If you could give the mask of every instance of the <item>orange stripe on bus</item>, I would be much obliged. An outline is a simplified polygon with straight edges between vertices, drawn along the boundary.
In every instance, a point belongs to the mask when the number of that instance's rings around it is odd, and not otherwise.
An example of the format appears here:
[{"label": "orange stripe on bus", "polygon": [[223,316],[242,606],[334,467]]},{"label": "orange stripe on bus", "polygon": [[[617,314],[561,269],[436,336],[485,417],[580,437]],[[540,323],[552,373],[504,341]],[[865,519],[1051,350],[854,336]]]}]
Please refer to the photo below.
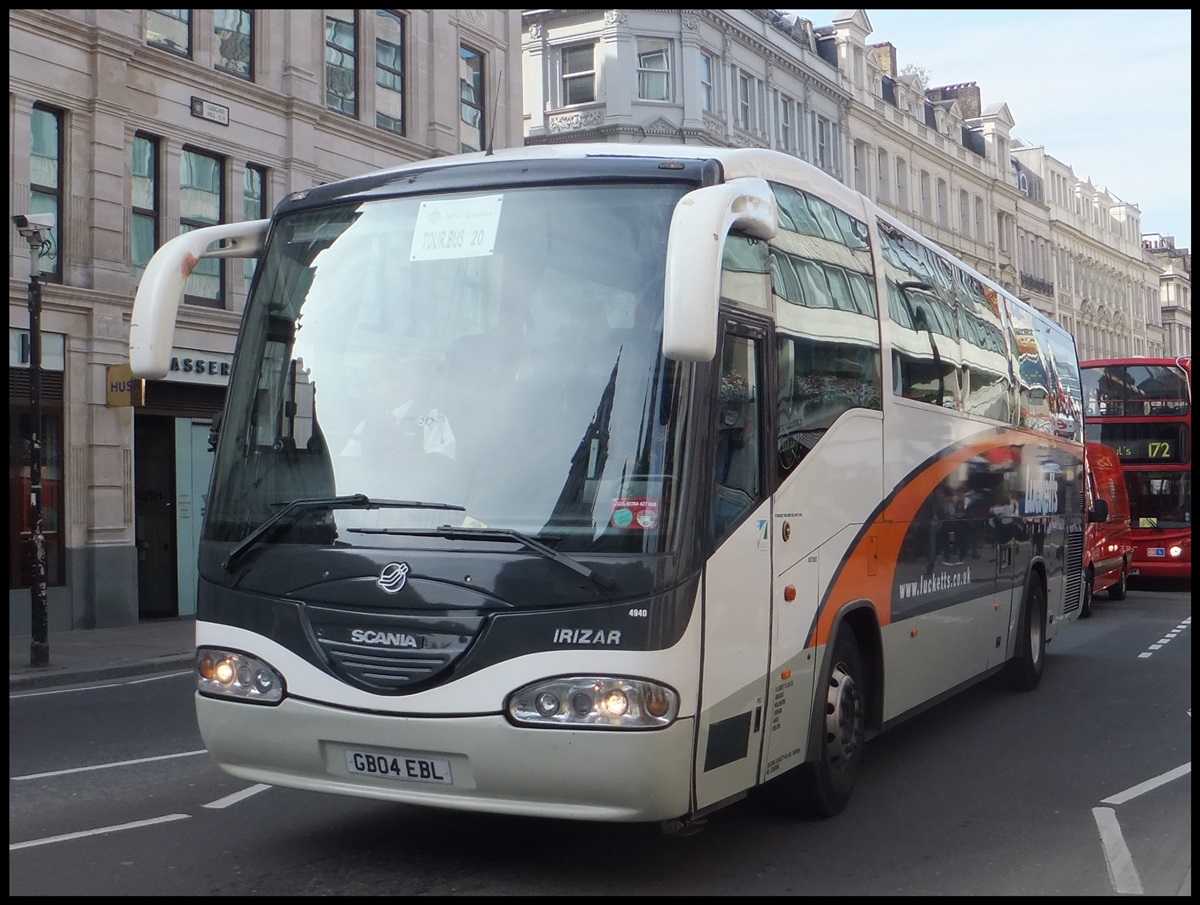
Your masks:
[{"label": "orange stripe on bus", "polygon": [[[864,600],[873,603],[881,627],[891,624],[891,605],[897,564],[903,542],[914,518],[936,488],[958,467],[972,458],[1003,447],[1054,446],[1075,450],[1075,446],[1044,436],[1032,438],[1027,434],[1015,431],[999,431],[958,445],[912,473],[892,494],[865,529],[860,532],[820,605],[816,622],[810,635],[808,646],[827,644],[839,612],[850,604]],[[867,539],[872,537],[877,540],[873,548]]]}]

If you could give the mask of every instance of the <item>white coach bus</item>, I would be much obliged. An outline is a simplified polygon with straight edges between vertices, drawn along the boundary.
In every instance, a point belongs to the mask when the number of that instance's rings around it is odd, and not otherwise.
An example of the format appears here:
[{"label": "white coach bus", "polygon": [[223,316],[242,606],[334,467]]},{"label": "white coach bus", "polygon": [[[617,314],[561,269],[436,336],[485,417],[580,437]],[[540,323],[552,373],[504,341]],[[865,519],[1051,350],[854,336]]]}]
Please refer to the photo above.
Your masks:
[{"label": "white coach bus", "polygon": [[1071,335],[858,194],[796,158],[771,151],[670,146],[563,145],[427,160],[292,194],[265,220],[200,228],[164,244],[145,271],[132,313],[131,368],[143,379],[165,375],[185,279],[200,257],[257,257],[218,436],[198,563],[196,710],[206,748],[226,772],[249,781],[435,807],[599,821],[657,821],[676,831],[769,782],[773,800],[798,813],[833,816],[849,801],[869,736],[999,670],[1025,690],[1041,680],[1047,642],[1080,611],[1084,528],[1081,399]]}]

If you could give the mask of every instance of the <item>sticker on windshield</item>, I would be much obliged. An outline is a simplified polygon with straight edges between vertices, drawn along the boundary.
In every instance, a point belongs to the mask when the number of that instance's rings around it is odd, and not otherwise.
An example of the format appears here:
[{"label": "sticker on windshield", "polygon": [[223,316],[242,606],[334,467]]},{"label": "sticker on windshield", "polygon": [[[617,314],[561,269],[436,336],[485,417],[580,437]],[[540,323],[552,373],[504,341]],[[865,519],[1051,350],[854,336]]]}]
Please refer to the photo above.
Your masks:
[{"label": "sticker on windshield", "polygon": [[613,501],[611,521],[614,527],[636,529],[648,529],[653,527],[658,523],[659,503],[658,499],[640,498],[618,498]]},{"label": "sticker on windshield", "polygon": [[503,197],[502,193],[465,199],[437,199],[422,201],[417,216],[409,261],[463,258],[489,255],[493,253]]}]

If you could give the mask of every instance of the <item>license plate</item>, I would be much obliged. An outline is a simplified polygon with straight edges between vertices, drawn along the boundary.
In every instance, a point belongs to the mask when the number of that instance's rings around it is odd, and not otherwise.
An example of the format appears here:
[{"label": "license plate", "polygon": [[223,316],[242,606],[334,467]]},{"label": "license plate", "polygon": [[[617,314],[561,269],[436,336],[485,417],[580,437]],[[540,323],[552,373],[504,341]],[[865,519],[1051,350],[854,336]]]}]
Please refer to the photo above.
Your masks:
[{"label": "license plate", "polygon": [[1165,548],[1161,547],[1155,548],[1148,548],[1147,552],[1149,556],[1154,557],[1165,557],[1166,552]]},{"label": "license plate", "polygon": [[344,754],[348,772],[355,774],[376,776],[395,780],[449,785],[453,784],[450,761],[446,759],[433,759],[402,752],[370,752],[347,749]]}]

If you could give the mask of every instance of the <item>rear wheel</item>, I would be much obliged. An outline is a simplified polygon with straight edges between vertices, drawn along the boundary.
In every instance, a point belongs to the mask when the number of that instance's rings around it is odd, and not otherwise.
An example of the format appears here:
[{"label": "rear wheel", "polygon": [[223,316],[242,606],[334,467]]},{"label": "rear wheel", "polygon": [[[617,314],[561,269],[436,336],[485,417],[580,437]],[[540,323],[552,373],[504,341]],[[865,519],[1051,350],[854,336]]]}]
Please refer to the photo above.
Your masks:
[{"label": "rear wheel", "polygon": [[1083,596],[1080,611],[1080,618],[1089,618],[1092,614],[1092,601],[1094,593],[1094,575],[1090,567],[1085,576],[1083,590]]},{"label": "rear wheel", "polygon": [[1030,576],[1023,599],[1017,654],[1006,666],[1008,682],[1015,690],[1030,691],[1036,688],[1040,682],[1044,665],[1046,637],[1046,592],[1037,574]]},{"label": "rear wheel", "polygon": [[821,737],[816,761],[799,766],[778,778],[776,787],[781,793],[776,801],[788,811],[814,817],[831,817],[843,810],[850,800],[863,759],[866,732],[867,692],[861,654],[854,633],[845,627],[838,634],[833,648],[831,669],[826,681],[824,699],[816,701],[816,706],[824,705],[820,726]]},{"label": "rear wheel", "polygon": [[1127,561],[1123,565],[1119,581],[1108,589],[1108,596],[1110,600],[1118,601],[1126,599],[1127,594],[1128,573],[1129,569]]}]

